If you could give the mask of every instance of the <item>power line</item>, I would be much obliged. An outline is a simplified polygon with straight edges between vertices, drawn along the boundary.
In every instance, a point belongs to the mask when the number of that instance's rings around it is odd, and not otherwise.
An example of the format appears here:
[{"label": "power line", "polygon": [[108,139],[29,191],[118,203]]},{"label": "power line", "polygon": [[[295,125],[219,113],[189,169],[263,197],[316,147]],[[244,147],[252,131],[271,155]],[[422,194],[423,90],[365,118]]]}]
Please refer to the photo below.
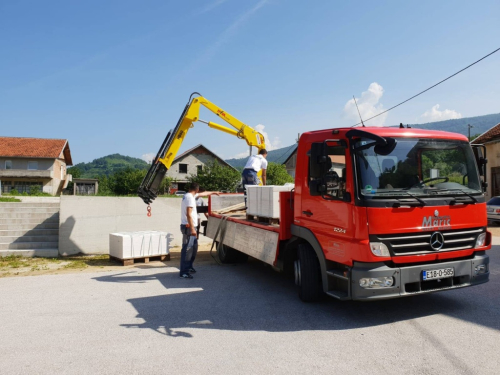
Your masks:
[{"label": "power line", "polygon": [[[500,50],[500,48],[497,49],[478,60],[457,72],[428,88],[424,90],[404,101],[378,114],[369,118],[364,120],[364,122],[368,121],[381,115],[407,102],[433,88],[453,77],[471,67],[481,61]],[[362,124],[362,122],[360,122],[350,127],[353,127]]]}]

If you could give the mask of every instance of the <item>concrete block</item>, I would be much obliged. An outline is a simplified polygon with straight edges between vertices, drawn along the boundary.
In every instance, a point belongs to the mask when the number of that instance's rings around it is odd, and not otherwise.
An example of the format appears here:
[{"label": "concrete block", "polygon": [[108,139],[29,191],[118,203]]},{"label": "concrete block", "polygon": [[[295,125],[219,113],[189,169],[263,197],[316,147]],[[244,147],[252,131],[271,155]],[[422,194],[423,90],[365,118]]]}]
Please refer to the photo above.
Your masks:
[{"label": "concrete block", "polygon": [[166,255],[170,253],[170,246],[172,238],[172,234],[164,232],[152,231],[144,231],[140,232],[111,233],[109,236],[109,255],[121,259],[127,259],[149,257],[162,255]]}]

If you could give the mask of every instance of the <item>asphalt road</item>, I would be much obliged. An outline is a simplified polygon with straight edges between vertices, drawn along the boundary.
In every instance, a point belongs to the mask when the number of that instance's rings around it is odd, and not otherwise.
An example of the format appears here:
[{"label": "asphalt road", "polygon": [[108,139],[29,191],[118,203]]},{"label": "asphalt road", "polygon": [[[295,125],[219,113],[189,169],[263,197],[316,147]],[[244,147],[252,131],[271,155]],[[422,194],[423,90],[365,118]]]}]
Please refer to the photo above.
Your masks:
[{"label": "asphalt road", "polygon": [[96,374],[152,373],[199,374],[332,374],[498,374],[500,370],[500,246],[496,246],[489,252],[491,259],[490,283],[474,287],[408,298],[376,302],[340,302],[329,298],[318,304],[305,304],[298,299],[293,282],[257,261],[235,266],[219,266],[205,255],[197,264],[198,272],[193,280],[178,279],[177,261],[170,266],[152,267],[145,265],[119,272],[81,273],[0,279],[0,374],[50,374],[57,373]]}]

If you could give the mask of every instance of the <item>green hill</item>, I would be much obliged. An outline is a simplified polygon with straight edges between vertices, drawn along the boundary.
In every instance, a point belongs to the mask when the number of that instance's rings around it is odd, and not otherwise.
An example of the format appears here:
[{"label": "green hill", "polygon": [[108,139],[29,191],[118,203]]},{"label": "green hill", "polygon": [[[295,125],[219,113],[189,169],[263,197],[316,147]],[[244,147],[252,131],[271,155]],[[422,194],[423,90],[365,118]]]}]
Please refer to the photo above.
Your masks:
[{"label": "green hill", "polygon": [[[141,159],[125,156],[118,154],[114,154],[96,159],[89,163],[81,163],[77,164],[72,168],[78,168],[81,172],[81,178],[94,178],[101,175],[108,176],[118,171],[129,167],[135,169],[148,169],[149,165]],[[459,133],[468,136],[468,124],[472,125],[470,134],[474,135],[483,133],[500,122],[500,114],[494,114],[435,122],[423,124],[410,124],[411,127],[425,129],[439,130]],[[275,150],[269,151],[267,161],[283,164],[294,150],[297,144],[292,145]],[[248,157],[237,159],[229,159],[225,161],[237,169],[242,169],[246,163]]]},{"label": "green hill", "polygon": [[88,163],[80,163],[73,166],[72,168],[78,168],[81,172],[81,178],[94,178],[98,176],[104,175],[108,176],[120,170],[126,169],[128,167],[135,169],[148,169],[150,165],[141,159],[125,156],[118,154],[114,154],[96,159]]},{"label": "green hill", "polygon": [[500,113],[498,114],[494,114],[458,119],[454,119],[423,124],[410,124],[411,127],[423,129],[428,129],[445,131],[459,133],[468,136],[468,124],[473,126],[470,131],[471,136],[477,134],[482,134],[492,127],[500,123]]}]

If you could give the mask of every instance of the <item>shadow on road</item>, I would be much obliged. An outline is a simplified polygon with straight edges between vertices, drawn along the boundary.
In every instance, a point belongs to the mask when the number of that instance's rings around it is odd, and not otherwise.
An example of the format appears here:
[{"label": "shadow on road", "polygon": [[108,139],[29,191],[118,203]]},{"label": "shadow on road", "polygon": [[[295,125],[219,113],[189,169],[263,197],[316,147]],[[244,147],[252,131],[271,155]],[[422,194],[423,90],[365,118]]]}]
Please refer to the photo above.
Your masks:
[{"label": "shadow on road", "polygon": [[176,267],[160,268],[161,272],[145,275],[141,275],[134,271],[94,278],[99,282],[144,283],[158,280],[167,290],[166,294],[128,300],[138,312],[137,318],[143,319],[145,323],[129,324],[124,322],[123,327],[150,329],[172,337],[192,337],[185,328],[202,328],[231,330],[283,332],[309,330],[343,330],[385,325],[440,314],[499,330],[500,326],[500,312],[496,305],[496,299],[486,297],[497,295],[498,279],[476,287],[425,295],[375,302],[342,302],[327,298],[317,304],[307,304],[299,301],[293,281],[256,261],[235,266],[221,267],[212,262],[203,264],[193,280],[180,279]]}]

